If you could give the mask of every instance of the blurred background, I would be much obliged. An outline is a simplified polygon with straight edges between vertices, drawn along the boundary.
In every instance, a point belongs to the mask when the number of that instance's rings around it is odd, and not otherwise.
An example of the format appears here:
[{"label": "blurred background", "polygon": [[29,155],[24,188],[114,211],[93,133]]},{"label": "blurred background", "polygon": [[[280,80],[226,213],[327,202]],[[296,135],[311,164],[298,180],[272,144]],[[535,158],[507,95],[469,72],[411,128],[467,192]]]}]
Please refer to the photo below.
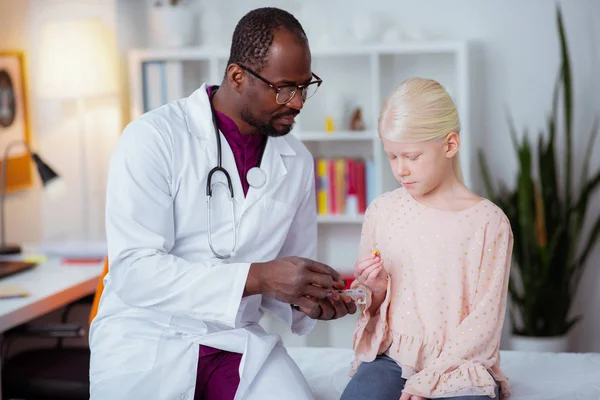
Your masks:
[{"label": "blurred background", "polygon": [[[589,141],[600,113],[600,25],[600,2],[593,0],[505,0],[408,1],[398,0],[333,0],[275,1],[191,0],[176,2],[153,0],[0,0],[0,97],[0,144],[3,155],[9,143],[23,138],[64,181],[63,191],[58,195],[44,189],[24,146],[15,146],[8,153],[5,211],[6,242],[22,244],[30,252],[87,250],[91,259],[104,251],[104,200],[107,165],[125,125],[143,112],[194,92],[204,81],[219,83],[223,74],[235,23],[251,8],[276,5],[293,13],[303,25],[313,51],[313,69],[325,82],[304,110],[294,133],[303,139],[319,163],[352,158],[363,161],[366,185],[363,201],[395,186],[375,135],[378,110],[387,92],[402,79],[412,76],[435,78],[444,84],[457,103],[462,121],[462,164],[471,189],[504,205],[508,214],[516,207],[515,198],[528,195],[529,204],[545,204],[547,209],[564,205],[565,151],[569,149],[572,200],[581,224],[568,225],[572,235],[560,236],[557,245],[548,250],[560,221],[546,221],[547,233],[539,234],[540,215],[532,211],[530,225],[522,225],[521,237],[532,237],[534,252],[572,251],[574,261],[549,262],[544,257],[516,260],[515,287],[521,288],[510,301],[530,299],[534,312],[514,304],[508,314],[502,348],[510,348],[510,335],[561,339],[560,350],[600,353],[600,249],[597,243],[600,197],[594,179],[600,167],[600,141]],[[319,259],[345,272],[351,271],[360,233],[361,209],[346,210],[342,204],[337,210],[319,209]],[[354,318],[333,325],[320,324],[307,339],[285,337],[289,344],[350,347]],[[556,120],[555,157],[538,151],[538,139],[550,137],[553,96],[563,59],[557,11],[560,6],[569,62],[569,75],[560,81]],[[519,192],[518,179],[525,171],[519,158],[527,149],[522,140],[530,141],[533,163],[531,191]],[[557,170],[558,192],[548,194],[538,182],[539,171]],[[516,152],[510,133],[511,118],[521,153]],[[72,317],[85,325],[89,308]],[[495,192],[486,191],[484,164]],[[585,215],[577,201],[587,192]],[[58,317],[60,309],[41,318],[48,322]],[[2,70],[11,76],[10,85],[2,83]],[[585,254],[585,268],[572,267]],[[553,273],[535,278],[548,265]],[[570,328],[571,317],[579,315],[583,318]],[[572,115],[571,128],[565,129],[566,115]],[[572,107],[564,99],[564,93],[572,93]],[[502,182],[508,194],[495,193]],[[85,338],[71,343],[85,347]],[[26,345],[11,346],[11,354]],[[363,127],[356,124],[358,109]],[[553,162],[539,167],[540,159]],[[567,286],[568,293],[552,288]],[[519,271],[529,278],[519,279]]]}]

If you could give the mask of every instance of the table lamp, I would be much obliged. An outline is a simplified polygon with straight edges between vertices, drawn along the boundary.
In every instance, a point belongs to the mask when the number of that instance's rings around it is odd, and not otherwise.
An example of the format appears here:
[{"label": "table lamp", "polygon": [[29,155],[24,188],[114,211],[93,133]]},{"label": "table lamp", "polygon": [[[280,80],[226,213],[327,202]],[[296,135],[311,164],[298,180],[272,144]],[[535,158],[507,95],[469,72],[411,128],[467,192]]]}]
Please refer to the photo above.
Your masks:
[{"label": "table lamp", "polygon": [[82,212],[81,218],[83,239],[89,239],[89,190],[87,136],[85,121],[86,108],[85,100],[118,94],[118,74],[116,48],[116,40],[113,41],[112,31],[97,19],[79,19],[77,20],[59,20],[48,22],[42,27],[38,76],[37,93],[40,98],[67,101],[76,101],[78,118],[79,142],[81,162],[80,169],[81,176]]},{"label": "table lamp", "polygon": [[11,245],[6,243],[5,216],[5,200],[6,190],[7,164],[11,148],[20,144],[25,146],[29,154],[36,165],[39,176],[45,188],[48,187],[50,183],[53,183],[59,180],[59,175],[39,157],[39,155],[32,151],[27,142],[23,140],[16,140],[9,143],[5,149],[2,161],[2,171],[0,189],[0,255],[13,254],[17,254],[21,252],[20,246],[16,245]]}]

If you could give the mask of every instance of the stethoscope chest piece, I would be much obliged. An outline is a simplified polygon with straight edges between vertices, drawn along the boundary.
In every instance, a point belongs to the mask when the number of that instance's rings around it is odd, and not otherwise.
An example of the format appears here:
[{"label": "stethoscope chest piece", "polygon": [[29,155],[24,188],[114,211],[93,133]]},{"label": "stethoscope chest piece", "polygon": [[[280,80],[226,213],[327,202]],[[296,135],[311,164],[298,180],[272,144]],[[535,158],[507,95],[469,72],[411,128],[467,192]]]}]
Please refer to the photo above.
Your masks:
[{"label": "stethoscope chest piece", "polygon": [[265,185],[266,181],[266,174],[261,168],[257,167],[252,167],[248,172],[246,176],[247,181],[250,186],[257,189],[261,188]]}]

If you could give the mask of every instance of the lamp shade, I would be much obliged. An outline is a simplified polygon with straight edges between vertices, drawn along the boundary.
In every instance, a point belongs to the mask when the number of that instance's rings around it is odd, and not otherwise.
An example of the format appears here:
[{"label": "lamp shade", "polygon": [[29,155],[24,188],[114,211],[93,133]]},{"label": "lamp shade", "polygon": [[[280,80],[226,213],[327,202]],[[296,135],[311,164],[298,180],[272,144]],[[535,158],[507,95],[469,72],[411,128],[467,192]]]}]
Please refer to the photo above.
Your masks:
[{"label": "lamp shade", "polygon": [[58,99],[68,99],[97,97],[111,95],[117,93],[118,87],[118,72],[114,37],[109,29],[96,19],[89,20],[55,21],[46,23],[42,28],[40,47],[38,94],[41,98]]},{"label": "lamp shade", "polygon": [[54,180],[60,176],[35,153],[32,153],[31,156],[36,165],[40,178],[44,186],[46,186]]}]

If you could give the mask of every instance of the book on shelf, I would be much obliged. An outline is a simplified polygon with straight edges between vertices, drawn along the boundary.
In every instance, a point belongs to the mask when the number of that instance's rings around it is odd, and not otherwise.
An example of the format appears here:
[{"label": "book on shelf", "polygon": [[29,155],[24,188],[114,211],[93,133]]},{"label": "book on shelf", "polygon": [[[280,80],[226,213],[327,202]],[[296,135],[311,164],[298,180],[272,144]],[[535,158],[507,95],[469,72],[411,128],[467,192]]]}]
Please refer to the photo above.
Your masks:
[{"label": "book on shelf", "polygon": [[371,160],[365,160],[357,158],[315,158],[315,178],[317,206],[318,215],[363,215],[373,196],[372,186],[374,169]]},{"label": "book on shelf", "polygon": [[142,64],[143,94],[143,113],[148,112],[172,101],[180,99],[183,95],[182,91],[183,85],[183,71],[181,63],[169,61],[149,61]]}]

